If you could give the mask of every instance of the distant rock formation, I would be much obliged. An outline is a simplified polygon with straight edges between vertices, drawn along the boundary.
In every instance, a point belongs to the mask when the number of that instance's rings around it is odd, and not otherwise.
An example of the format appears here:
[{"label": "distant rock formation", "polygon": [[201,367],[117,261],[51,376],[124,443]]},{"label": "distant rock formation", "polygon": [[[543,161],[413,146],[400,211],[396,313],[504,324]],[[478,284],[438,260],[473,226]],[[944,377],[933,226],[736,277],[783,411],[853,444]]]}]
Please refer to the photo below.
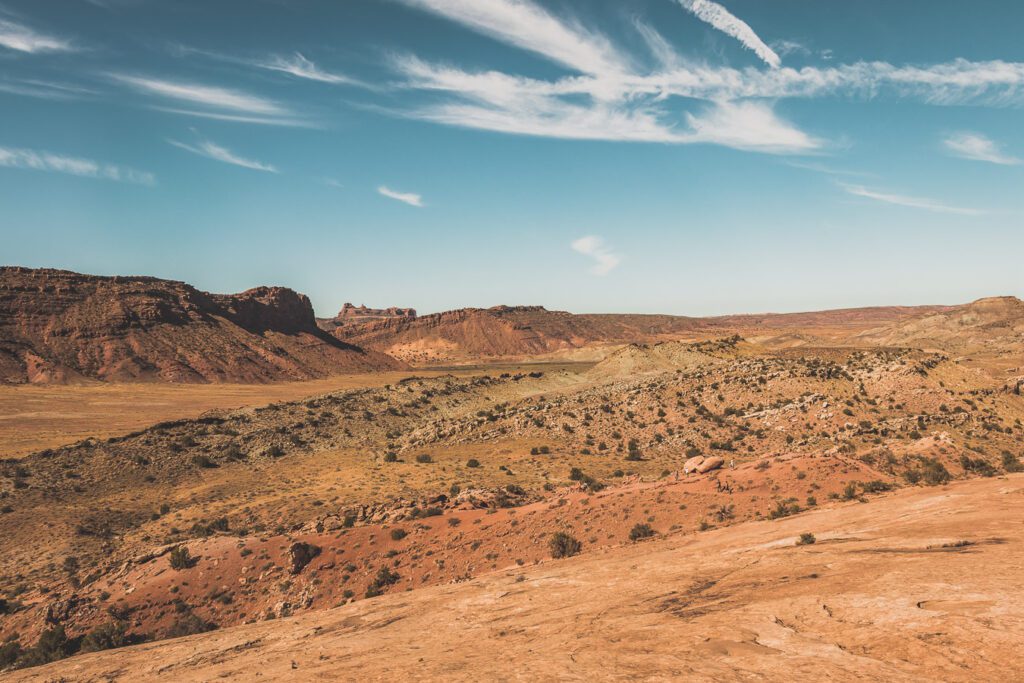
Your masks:
[{"label": "distant rock formation", "polygon": [[94,378],[105,381],[248,382],[308,379],[343,372],[400,368],[405,364],[379,352],[367,351],[325,333],[317,327],[308,297],[283,287],[259,287],[233,296],[205,293],[185,283],[148,277],[100,277],[58,270],[5,267],[0,268],[0,383],[27,383],[68,382]]},{"label": "distant rock formation", "polygon": [[391,307],[384,309],[377,309],[369,308],[364,305],[356,306],[350,303],[345,303],[335,318],[318,318],[317,323],[321,329],[331,332],[337,328],[346,325],[355,325],[380,320],[400,319],[407,320],[415,319],[417,315],[416,310],[412,308]]},{"label": "distant rock formation", "polygon": [[392,307],[385,309],[372,309],[362,305],[357,307],[350,303],[345,303],[337,316],[338,319],[351,319],[356,320],[361,319],[384,318],[416,318],[416,311],[412,308],[404,308]]}]

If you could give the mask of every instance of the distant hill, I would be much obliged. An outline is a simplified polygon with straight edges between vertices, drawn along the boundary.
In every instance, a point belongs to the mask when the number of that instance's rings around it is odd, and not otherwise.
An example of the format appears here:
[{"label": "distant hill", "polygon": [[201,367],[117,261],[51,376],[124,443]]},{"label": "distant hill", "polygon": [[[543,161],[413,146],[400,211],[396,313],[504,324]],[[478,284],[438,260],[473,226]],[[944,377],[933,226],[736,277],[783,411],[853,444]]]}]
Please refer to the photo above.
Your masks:
[{"label": "distant hill", "polygon": [[497,358],[536,356],[603,343],[639,343],[676,340],[698,340],[738,334],[780,339],[778,345],[795,345],[819,342],[818,338],[843,339],[867,330],[898,322],[926,311],[944,310],[940,307],[877,307],[806,313],[734,315],[704,318],[653,314],[574,314],[562,311],[550,311],[540,306],[497,306],[487,309],[469,308],[411,318],[382,319],[332,328],[334,335],[345,341],[381,351],[412,363],[456,362]]},{"label": "distant hill", "polygon": [[986,351],[1004,353],[1009,352],[1024,353],[1024,302],[1012,296],[982,298],[971,303],[923,313],[884,327],[871,330],[858,335],[857,340],[875,345],[908,346],[940,349],[957,352],[975,352]]},{"label": "distant hill", "polygon": [[340,327],[333,332],[342,340],[386,352],[409,362],[439,362],[506,357],[533,356],[582,347],[595,342],[646,340],[695,332],[701,327],[699,319],[665,315],[574,314],[561,311],[550,311],[540,306],[498,306],[486,309],[467,308],[408,319],[376,320],[363,325]]},{"label": "distant hill", "polygon": [[4,267],[0,269],[0,381],[10,383],[70,382],[88,378],[109,381],[228,382],[257,382],[306,379],[344,372],[402,368],[403,364],[388,356],[341,341],[317,328],[309,298],[282,287],[259,287],[233,296],[205,293],[185,283],[146,277],[102,277],[57,270]]}]

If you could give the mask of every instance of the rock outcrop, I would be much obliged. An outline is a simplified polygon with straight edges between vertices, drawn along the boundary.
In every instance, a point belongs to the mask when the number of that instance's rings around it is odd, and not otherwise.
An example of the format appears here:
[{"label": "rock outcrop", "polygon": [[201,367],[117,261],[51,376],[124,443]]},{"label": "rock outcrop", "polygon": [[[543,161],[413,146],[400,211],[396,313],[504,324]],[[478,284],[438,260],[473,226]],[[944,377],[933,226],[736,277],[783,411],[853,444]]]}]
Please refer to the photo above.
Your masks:
[{"label": "rock outcrop", "polygon": [[209,294],[184,283],[148,277],[102,277],[57,270],[4,267],[0,269],[0,382],[18,383],[66,382],[93,379],[108,381],[249,382],[315,378],[341,372],[399,368],[404,364],[383,354],[340,341],[318,328],[308,297],[283,287],[260,287],[235,295]]}]

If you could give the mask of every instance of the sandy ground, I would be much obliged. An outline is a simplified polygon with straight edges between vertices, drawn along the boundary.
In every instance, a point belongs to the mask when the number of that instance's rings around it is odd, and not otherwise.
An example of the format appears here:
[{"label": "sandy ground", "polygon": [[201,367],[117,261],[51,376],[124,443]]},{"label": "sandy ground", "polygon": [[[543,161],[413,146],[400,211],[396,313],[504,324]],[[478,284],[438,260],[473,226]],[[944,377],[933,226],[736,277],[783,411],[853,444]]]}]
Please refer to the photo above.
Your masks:
[{"label": "sandy ground", "polygon": [[[42,668],[13,672],[4,681],[415,680],[568,680],[1007,681],[1019,676],[1024,647],[1024,611],[1020,583],[1024,573],[1024,475],[958,482],[947,487],[906,489],[861,503],[834,504],[778,521],[751,522],[709,532],[681,534],[508,571],[497,571],[466,582],[383,596],[334,609],[228,629],[202,635],[77,657]],[[802,531],[816,534],[814,545],[795,545]]]}]

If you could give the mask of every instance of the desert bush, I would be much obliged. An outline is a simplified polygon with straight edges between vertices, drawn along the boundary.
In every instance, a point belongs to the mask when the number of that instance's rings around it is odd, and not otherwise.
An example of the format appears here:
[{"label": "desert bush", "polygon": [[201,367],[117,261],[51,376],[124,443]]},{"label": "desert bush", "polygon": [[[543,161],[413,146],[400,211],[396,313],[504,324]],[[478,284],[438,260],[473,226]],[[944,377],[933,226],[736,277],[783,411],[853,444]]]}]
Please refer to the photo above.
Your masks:
[{"label": "desert bush", "polygon": [[890,483],[880,480],[871,480],[873,481],[863,482],[860,484],[861,488],[864,493],[878,493],[890,491],[893,487]]},{"label": "desert bush", "polygon": [[203,454],[199,454],[192,457],[191,460],[192,464],[201,468],[215,468],[219,466],[207,456]]},{"label": "desert bush", "polygon": [[557,532],[551,535],[549,546],[552,558],[557,559],[571,557],[578,554],[582,548],[582,543],[574,537],[567,533],[563,532]]},{"label": "desert bush", "polygon": [[18,667],[36,666],[63,659],[75,653],[75,643],[67,638],[63,625],[57,625],[45,630],[41,633],[36,645],[24,652],[17,662]]},{"label": "desert bush", "polygon": [[381,566],[372,583],[368,586],[365,597],[370,598],[378,596],[382,594],[385,588],[397,582],[401,578],[398,574],[386,566]]},{"label": "desert bush", "polygon": [[797,542],[797,545],[807,545],[814,544],[816,541],[814,534],[809,532],[805,532],[800,534],[800,536]]},{"label": "desert bush", "polygon": [[405,538],[409,534],[403,529],[399,528],[391,529],[390,535],[391,539],[395,541],[399,541]]},{"label": "desert bush", "polygon": [[1014,473],[1024,471],[1024,464],[1021,463],[1018,457],[1014,455],[1009,451],[1003,451],[1002,456],[1002,465],[1005,471],[1009,473]]},{"label": "desert bush", "polygon": [[208,632],[215,629],[216,625],[211,622],[207,622],[202,619],[190,611],[177,619],[176,619],[165,635],[169,638],[174,638]]},{"label": "desert bush", "polygon": [[184,546],[178,546],[170,551],[169,559],[171,568],[179,571],[190,568],[193,563],[193,559],[190,555],[188,548]]},{"label": "desert bush", "polygon": [[800,512],[800,507],[796,503],[796,502],[790,499],[791,500],[782,500],[778,501],[775,508],[770,511],[769,516],[770,519],[777,519],[789,516]]},{"label": "desert bush", "polygon": [[91,652],[117,648],[130,644],[130,641],[126,634],[126,623],[119,621],[112,621],[98,627],[86,634],[82,640],[80,648],[82,652]]},{"label": "desert bush", "polygon": [[14,664],[22,654],[22,649],[18,640],[11,640],[0,645],[0,670],[1,670]]},{"label": "desert bush", "polygon": [[657,534],[650,525],[645,523],[637,523],[631,530],[629,534],[629,539],[634,542],[655,536]]},{"label": "desert bush", "polygon": [[466,467],[471,468],[476,468],[480,467],[480,463],[476,458],[471,458],[466,462]]},{"label": "desert bush", "polygon": [[952,477],[942,463],[935,459],[925,459],[922,469],[922,477],[926,484],[933,486],[948,483]]},{"label": "desert bush", "polygon": [[419,454],[415,457],[416,463],[427,464],[432,463],[433,461],[432,457],[428,454]]}]

